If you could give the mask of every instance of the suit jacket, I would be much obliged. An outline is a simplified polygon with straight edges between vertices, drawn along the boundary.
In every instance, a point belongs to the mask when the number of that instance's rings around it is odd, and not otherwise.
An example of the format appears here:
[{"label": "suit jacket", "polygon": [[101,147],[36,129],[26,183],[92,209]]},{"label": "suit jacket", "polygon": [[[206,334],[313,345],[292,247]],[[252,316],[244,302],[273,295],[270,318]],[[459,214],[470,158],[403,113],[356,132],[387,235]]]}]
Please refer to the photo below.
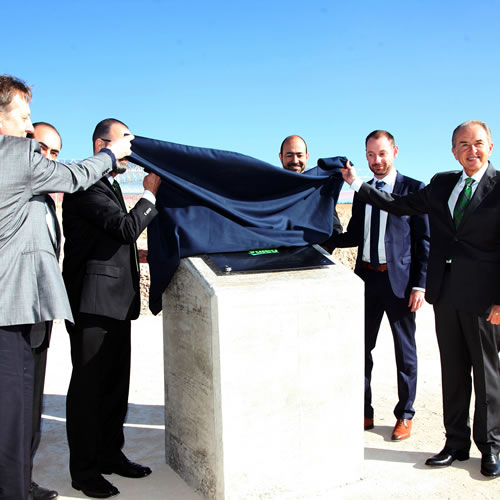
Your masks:
[{"label": "suit jacket", "polygon": [[[423,215],[405,216],[397,216],[389,213],[385,233],[385,249],[389,278],[394,294],[403,299],[413,287],[425,288],[429,250],[429,225],[427,216]],[[334,235],[325,243],[328,248],[358,246],[358,252],[355,270],[356,274],[360,274],[364,237],[365,211],[366,204],[362,201],[357,192],[353,198],[352,216],[345,233]],[[424,183],[402,175],[398,172],[396,178],[393,193],[402,196],[423,189]]]},{"label": "suit jacket", "polygon": [[128,213],[124,211],[116,194],[108,180],[104,177],[86,191],[65,196],[63,202],[63,229],[65,237],[63,268],[63,275],[75,319],[79,313],[92,314],[122,320],[129,320],[137,318],[140,312],[140,300],[139,273],[135,242],[141,233],[157,214],[156,206],[142,197]]},{"label": "suit jacket", "polygon": [[439,298],[447,261],[451,259],[450,274],[453,304],[457,309],[484,314],[491,305],[500,304],[500,174],[489,164],[485,173],[478,185],[473,197],[466,209],[460,225],[456,229],[448,205],[449,198],[462,173],[461,171],[439,173],[432,178],[430,183],[422,190],[400,198],[375,190],[364,183],[358,193],[361,200],[374,204],[385,210],[400,214],[428,214],[430,226],[430,250],[426,289],[426,300],[434,304]]},{"label": "suit jacket", "polygon": [[44,198],[36,195],[52,192],[71,192],[89,187],[112,168],[111,156],[103,152],[82,162],[68,165],[46,159],[41,155],[38,143],[34,140],[1,135],[0,140],[0,163],[2,170],[0,181],[0,283],[2,290],[2,299],[0,303],[0,325],[5,326],[37,323],[62,318],[72,320],[71,311],[53,245],[46,227],[46,212]]},{"label": "suit jacket", "polygon": [[[53,246],[57,261],[59,261],[61,246],[61,235],[60,226],[57,218],[56,207],[54,201],[49,194],[35,196],[30,202],[31,203],[35,201],[43,201],[47,210],[50,214],[51,218],[49,221],[46,215],[46,223],[47,229],[49,232],[48,225],[52,224],[55,232],[54,236],[55,240],[51,237],[50,238]],[[53,325],[52,320],[48,322],[38,323],[30,330],[30,343],[32,348],[40,348],[42,351],[48,348]]]}]

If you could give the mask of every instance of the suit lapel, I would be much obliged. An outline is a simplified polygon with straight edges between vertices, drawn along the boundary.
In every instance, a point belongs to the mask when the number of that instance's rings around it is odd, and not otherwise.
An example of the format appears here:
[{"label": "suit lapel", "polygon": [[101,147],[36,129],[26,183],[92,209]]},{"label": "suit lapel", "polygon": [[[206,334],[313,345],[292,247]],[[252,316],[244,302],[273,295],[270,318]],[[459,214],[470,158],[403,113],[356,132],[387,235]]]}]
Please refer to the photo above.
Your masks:
[{"label": "suit lapel", "polygon": [[404,187],[403,176],[398,171],[397,174],[392,192],[394,194],[398,194],[398,195],[402,194],[403,189]]},{"label": "suit lapel", "polygon": [[487,169],[478,185],[478,186],[470,202],[466,208],[461,222],[462,223],[467,219],[468,215],[476,210],[477,208],[491,191],[495,183],[495,179],[494,179],[496,172],[494,168],[490,162]]},{"label": "suit lapel", "polygon": [[463,172],[459,171],[445,176],[439,183],[436,183],[436,192],[432,194],[434,200],[438,203],[442,204],[442,209],[449,224],[455,229],[455,224],[453,220],[453,216],[449,208],[448,202],[452,192],[454,188],[457,184]]},{"label": "suit lapel", "polygon": [[107,177],[104,177],[97,182],[99,182],[103,185],[110,198],[122,209],[122,205],[119,199],[117,194],[113,188],[112,184],[110,182]]},{"label": "suit lapel", "polygon": [[54,246],[55,251],[57,259],[59,260],[60,253],[61,247],[61,232],[59,222],[57,216],[56,208],[55,203],[51,196],[47,194],[45,197],[45,201],[53,218],[56,235],[55,234],[56,240]]}]

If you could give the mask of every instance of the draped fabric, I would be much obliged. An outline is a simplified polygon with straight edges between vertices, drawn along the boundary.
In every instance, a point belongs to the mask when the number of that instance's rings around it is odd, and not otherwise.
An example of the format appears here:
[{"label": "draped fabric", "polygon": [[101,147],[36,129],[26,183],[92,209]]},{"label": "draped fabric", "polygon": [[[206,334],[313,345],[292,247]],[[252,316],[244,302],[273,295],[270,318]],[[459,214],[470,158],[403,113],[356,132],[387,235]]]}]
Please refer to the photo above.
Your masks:
[{"label": "draped fabric", "polygon": [[136,136],[132,144],[132,162],[159,175],[162,179],[156,202],[159,214],[148,227],[148,257],[151,279],[149,308],[155,314],[161,311],[161,296],[178,266],[180,258],[208,253],[231,252],[259,249],[309,245],[325,241],[332,234],[334,209],[343,183],[339,168],[347,161],[343,156],[319,160],[319,165],[303,174],[293,173],[248,156],[228,151],[195,147]]}]

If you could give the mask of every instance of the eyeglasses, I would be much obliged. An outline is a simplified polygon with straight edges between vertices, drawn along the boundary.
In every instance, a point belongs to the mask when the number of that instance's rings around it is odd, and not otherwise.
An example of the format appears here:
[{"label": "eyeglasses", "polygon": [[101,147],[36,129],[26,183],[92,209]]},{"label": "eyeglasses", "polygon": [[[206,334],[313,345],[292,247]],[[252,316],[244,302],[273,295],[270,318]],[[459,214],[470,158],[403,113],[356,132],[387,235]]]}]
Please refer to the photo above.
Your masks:
[{"label": "eyeglasses", "polygon": [[[112,140],[111,139],[103,138],[101,137],[100,139],[105,142],[112,142]],[[124,137],[131,135],[132,134],[127,133],[123,135],[125,136]]]}]

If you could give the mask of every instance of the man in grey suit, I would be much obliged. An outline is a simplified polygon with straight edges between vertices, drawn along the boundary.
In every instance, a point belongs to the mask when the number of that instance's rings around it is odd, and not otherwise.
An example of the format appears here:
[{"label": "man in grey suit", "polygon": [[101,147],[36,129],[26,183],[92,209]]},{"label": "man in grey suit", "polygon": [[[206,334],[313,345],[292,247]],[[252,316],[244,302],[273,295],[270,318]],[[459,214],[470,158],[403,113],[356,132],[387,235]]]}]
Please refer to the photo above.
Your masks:
[{"label": "man in grey suit", "polygon": [[[47,350],[49,345],[53,322],[49,321],[42,325],[45,329],[45,336],[41,345],[32,349],[34,360],[34,380],[31,461],[31,469],[33,469],[34,458],[41,439],[41,418],[43,406],[43,393],[47,359]],[[43,157],[56,161],[62,147],[62,140],[60,134],[54,126],[45,122],[33,123],[33,134],[28,136],[37,140]],[[41,195],[44,201],[46,210],[47,224],[57,258],[59,258],[61,246],[61,232],[56,213],[56,205],[50,194]],[[33,500],[52,500],[58,497],[57,491],[48,489],[39,485],[31,479],[30,492]]]},{"label": "man in grey suit", "polygon": [[44,158],[36,141],[26,139],[26,135],[33,132],[29,105],[31,90],[23,81],[9,75],[0,75],[0,163],[2,170],[0,178],[0,286],[3,292],[0,304],[0,500],[21,500],[29,498],[32,423],[33,374],[34,366],[32,350],[43,343],[45,336],[45,322],[58,318],[74,321],[46,220],[45,202],[38,196],[51,192],[72,192],[89,187],[114,168],[116,160],[129,155],[132,136],[123,137],[107,144],[107,148],[93,157],[76,164],[67,165]]}]

